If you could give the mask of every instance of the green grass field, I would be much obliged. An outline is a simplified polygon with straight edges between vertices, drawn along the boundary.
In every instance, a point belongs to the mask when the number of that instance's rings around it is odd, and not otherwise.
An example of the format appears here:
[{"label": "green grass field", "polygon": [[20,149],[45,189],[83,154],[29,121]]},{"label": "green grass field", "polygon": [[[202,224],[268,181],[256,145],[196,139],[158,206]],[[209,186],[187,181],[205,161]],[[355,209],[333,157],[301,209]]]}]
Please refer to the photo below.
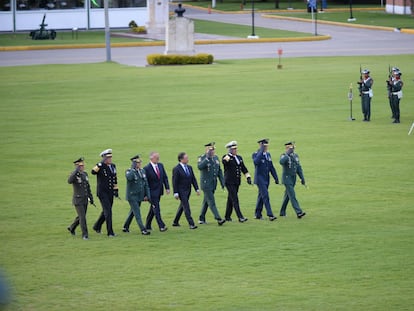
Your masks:
[{"label": "green grass field", "polygon": [[[135,68],[111,63],[0,68],[1,158],[0,234],[0,266],[7,274],[13,289],[13,301],[7,310],[376,310],[411,310],[414,292],[413,251],[413,168],[414,136],[406,135],[414,117],[414,100],[412,55],[283,59],[283,70],[276,70],[276,59],[236,61],[220,61],[213,65]],[[125,191],[124,170],[130,166],[129,158],[139,152],[145,157],[152,150],[158,150],[170,176],[179,151],[187,151],[194,167],[205,143],[215,140],[219,156],[225,153],[224,144],[235,139],[249,170],[253,172],[251,153],[257,149],[256,140],[265,137],[271,138],[270,150],[280,175],[277,160],[286,140],[296,140],[309,189],[297,186],[297,196],[308,216],[298,221],[289,205],[288,217],[274,222],[253,220],[253,214],[257,190],[243,182],[240,191],[241,209],[249,220],[245,225],[235,222],[218,227],[208,213],[209,224],[189,231],[184,218],[180,228],[170,227],[178,203],[171,195],[163,197],[161,204],[164,219],[170,230],[163,234],[157,230],[149,237],[142,237],[135,226],[130,234],[123,234],[120,229],[129,209],[125,201],[116,201],[113,209],[114,227],[118,237],[111,239],[93,232],[91,228],[99,213],[92,205],[88,212],[90,241],[71,237],[66,229],[76,214],[71,204],[71,188],[66,181],[74,160],[80,156],[86,157],[88,172],[98,160],[102,149],[112,148],[119,175],[121,194]],[[370,69],[375,80],[371,123],[361,122],[359,98],[355,97],[354,108],[355,121],[349,121],[348,86],[359,78],[359,64]],[[391,124],[385,86],[388,64],[401,68],[405,82],[401,124]],[[273,184],[269,187],[273,209],[278,214],[284,188]],[[193,216],[197,218],[202,198],[193,195],[191,200]],[[220,212],[224,213],[226,194],[217,190],[216,198]],[[91,177],[92,188],[96,186],[96,179]]]},{"label": "green grass field", "polygon": [[[353,12],[353,16],[357,20],[351,23],[360,24],[374,26],[381,26],[399,28],[414,28],[414,17],[407,15],[397,15],[389,14],[384,12],[372,11],[357,11]],[[329,21],[349,23],[347,21],[350,16],[350,12],[330,12],[328,11],[323,13],[318,13],[317,17],[319,21],[320,20]],[[311,19],[312,17],[310,13],[300,12],[302,13],[297,12],[293,13],[280,13],[280,15],[291,17],[295,17],[302,18]]]},{"label": "green grass field", "polygon": [[[235,37],[244,38],[251,33],[252,29],[251,26],[233,24],[217,22],[213,22],[204,20],[194,20],[195,28],[195,32],[200,33],[212,34]],[[298,32],[282,30],[259,27],[255,27],[255,33],[262,38],[277,38],[298,37],[309,36],[309,33]]]}]

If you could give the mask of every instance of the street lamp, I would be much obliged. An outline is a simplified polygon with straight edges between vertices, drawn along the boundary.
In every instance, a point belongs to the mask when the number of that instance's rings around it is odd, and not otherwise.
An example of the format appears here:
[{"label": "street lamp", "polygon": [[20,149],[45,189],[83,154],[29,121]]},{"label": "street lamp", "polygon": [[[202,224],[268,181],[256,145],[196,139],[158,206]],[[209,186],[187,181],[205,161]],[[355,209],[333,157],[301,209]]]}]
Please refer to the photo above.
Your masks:
[{"label": "street lamp", "polygon": [[349,0],[350,16],[350,18],[348,18],[348,22],[351,22],[356,21],[356,18],[353,17],[352,8],[352,0]]},{"label": "street lamp", "polygon": [[254,25],[255,20],[254,20],[255,18],[254,9],[255,11],[254,6],[254,0],[252,0],[252,10],[251,8],[252,12],[252,34],[247,37],[250,39],[257,39],[260,37],[256,36],[255,31],[255,23]]}]

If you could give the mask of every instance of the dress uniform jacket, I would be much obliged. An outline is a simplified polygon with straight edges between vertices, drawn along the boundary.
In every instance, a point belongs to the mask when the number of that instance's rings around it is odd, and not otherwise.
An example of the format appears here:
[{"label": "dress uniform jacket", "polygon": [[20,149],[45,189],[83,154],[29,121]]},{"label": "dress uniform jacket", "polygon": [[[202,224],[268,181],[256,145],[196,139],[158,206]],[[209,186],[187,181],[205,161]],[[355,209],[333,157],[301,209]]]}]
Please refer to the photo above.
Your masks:
[{"label": "dress uniform jacket", "polygon": [[200,171],[200,186],[202,190],[206,191],[210,190],[214,191],[217,186],[217,178],[218,178],[222,187],[224,187],[224,182],[223,173],[221,169],[219,159],[216,155],[209,159],[206,154],[199,156],[198,163],[198,168]]},{"label": "dress uniform jacket", "polygon": [[300,177],[302,181],[304,181],[304,177],[301,165],[299,160],[299,156],[295,153],[293,153],[289,155],[285,153],[283,154],[282,154],[279,161],[283,168],[282,182],[286,185],[295,185],[296,181],[296,174]]},{"label": "dress uniform jacket", "polygon": [[261,184],[269,185],[270,177],[269,178],[269,173],[271,174],[274,179],[278,182],[278,178],[277,173],[272,161],[270,153],[267,152],[266,155],[262,152],[258,151],[253,154],[252,158],[255,166],[255,170],[254,183],[258,185]]},{"label": "dress uniform jacket", "polygon": [[228,154],[224,156],[223,155],[222,161],[224,168],[224,178],[225,184],[229,184],[240,185],[241,183],[241,175],[244,174],[248,173],[248,169],[247,169],[241,156],[237,155]]},{"label": "dress uniform jacket", "polygon": [[85,172],[81,172],[77,170],[76,170],[71,173],[71,174],[68,179],[68,183],[73,185],[73,196],[72,203],[74,206],[81,205],[86,205],[88,202],[88,198],[92,201],[93,201],[93,197],[92,195],[88,178],[88,174]]},{"label": "dress uniform jacket", "polygon": [[113,194],[114,190],[118,190],[117,180],[117,176],[116,165],[112,163],[112,164],[108,165],[100,162],[96,165],[99,169],[93,169],[91,174],[97,175],[97,194],[98,198],[101,194]]},{"label": "dress uniform jacket", "polygon": [[147,197],[150,202],[150,191],[147,180],[145,170],[143,169],[131,169],[133,168],[127,170],[125,174],[127,179],[126,194],[126,199],[129,200],[139,201],[140,202],[144,200],[144,197]]}]

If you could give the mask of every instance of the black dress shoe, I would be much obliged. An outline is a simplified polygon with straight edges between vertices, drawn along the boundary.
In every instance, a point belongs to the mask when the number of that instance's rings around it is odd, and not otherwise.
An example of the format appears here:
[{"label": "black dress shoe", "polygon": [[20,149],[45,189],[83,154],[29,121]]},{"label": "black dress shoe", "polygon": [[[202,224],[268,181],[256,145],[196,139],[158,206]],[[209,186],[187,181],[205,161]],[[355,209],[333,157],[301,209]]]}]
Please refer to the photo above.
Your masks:
[{"label": "black dress shoe", "polygon": [[232,222],[232,218],[226,218],[225,220],[228,222]]},{"label": "black dress shoe", "polygon": [[141,235],[149,235],[152,233],[145,230],[144,229],[141,233],[143,234]]},{"label": "black dress shoe", "polygon": [[129,233],[130,232],[128,228],[124,228],[123,227],[122,232]]},{"label": "black dress shoe", "polygon": [[164,232],[168,230],[168,228],[166,227],[164,227],[159,229],[161,230],[159,231]]},{"label": "black dress shoe", "polygon": [[114,237],[118,236],[114,233],[110,233],[112,234],[108,234],[108,237]]},{"label": "black dress shoe", "polygon": [[199,220],[198,223],[201,224],[207,224],[207,222],[202,220]]},{"label": "black dress shoe", "polygon": [[255,216],[254,219],[261,220],[263,220],[263,217],[261,216]]},{"label": "black dress shoe", "polygon": [[180,227],[180,224],[178,223],[173,223],[172,226],[175,227]]},{"label": "black dress shoe", "polygon": [[93,228],[93,229],[96,233],[101,234],[101,230],[99,229]]},{"label": "black dress shoe", "polygon": [[282,217],[286,217],[286,214],[281,214],[278,216]]},{"label": "black dress shoe", "polygon": [[297,218],[299,219],[305,216],[307,214],[304,212],[297,214]]},{"label": "black dress shoe", "polygon": [[219,220],[218,221],[218,225],[221,226],[227,221],[225,219],[221,219]]},{"label": "black dress shoe", "polygon": [[76,235],[75,231],[70,228],[72,227],[67,227],[67,229],[73,237],[74,236]]},{"label": "black dress shoe", "polygon": [[89,240],[88,236],[83,236],[83,240]]},{"label": "black dress shoe", "polygon": [[239,218],[239,222],[242,223],[246,222],[248,219],[243,217],[244,218]]},{"label": "black dress shoe", "polygon": [[269,220],[272,221],[276,220],[278,218],[275,216],[269,216]]},{"label": "black dress shoe", "polygon": [[194,225],[192,225],[191,224],[190,229],[194,230],[192,229],[197,229],[198,227]]}]

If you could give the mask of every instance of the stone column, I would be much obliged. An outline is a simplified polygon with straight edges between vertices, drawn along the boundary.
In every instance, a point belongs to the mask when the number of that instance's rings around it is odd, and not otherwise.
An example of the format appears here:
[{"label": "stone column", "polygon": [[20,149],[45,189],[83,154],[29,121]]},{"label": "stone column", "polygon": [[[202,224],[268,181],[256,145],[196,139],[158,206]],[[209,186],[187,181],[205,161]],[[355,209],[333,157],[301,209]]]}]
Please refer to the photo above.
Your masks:
[{"label": "stone column", "polygon": [[165,54],[180,54],[191,55],[195,54],[194,43],[194,22],[190,19],[183,17],[175,17],[170,20],[167,25],[166,34],[166,49]]},{"label": "stone column", "polygon": [[147,30],[148,34],[153,34],[164,35],[166,30],[166,26],[168,22],[169,7],[168,0],[147,0],[147,4],[149,17],[147,24]]}]

